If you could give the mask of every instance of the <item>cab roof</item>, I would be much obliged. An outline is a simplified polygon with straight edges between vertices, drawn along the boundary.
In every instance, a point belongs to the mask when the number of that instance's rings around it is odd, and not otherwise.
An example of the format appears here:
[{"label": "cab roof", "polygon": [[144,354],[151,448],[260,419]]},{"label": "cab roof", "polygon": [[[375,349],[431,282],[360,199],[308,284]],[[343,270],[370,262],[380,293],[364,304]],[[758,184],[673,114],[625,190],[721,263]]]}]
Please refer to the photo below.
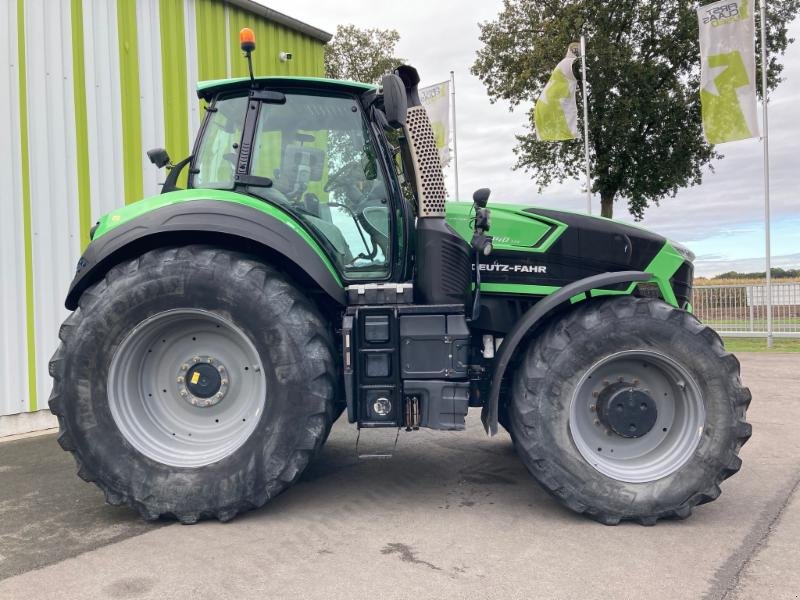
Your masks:
[{"label": "cab roof", "polygon": [[[376,85],[344,80],[340,80],[316,77],[264,76],[255,78],[256,86],[260,88],[281,87],[307,87],[328,88],[334,91],[360,93],[377,89]],[[232,91],[249,88],[251,84],[249,77],[202,81],[197,84],[197,96],[202,99],[208,99],[218,93],[225,91]]]}]

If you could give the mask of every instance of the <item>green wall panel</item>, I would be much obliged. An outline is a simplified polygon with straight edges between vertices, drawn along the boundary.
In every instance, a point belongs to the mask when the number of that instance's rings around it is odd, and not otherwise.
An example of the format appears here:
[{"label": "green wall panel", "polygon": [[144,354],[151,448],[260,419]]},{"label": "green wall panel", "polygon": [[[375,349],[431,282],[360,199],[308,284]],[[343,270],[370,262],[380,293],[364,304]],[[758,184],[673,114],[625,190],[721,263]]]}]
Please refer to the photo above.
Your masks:
[{"label": "green wall panel", "polygon": [[118,36],[120,72],[122,130],[123,136],[123,163],[125,203],[131,203],[141,199],[143,192],[143,159],[140,102],[137,27],[136,0],[118,0],[117,5]]},{"label": "green wall panel", "polygon": [[[308,36],[288,29],[235,7],[229,7],[231,68],[232,77],[248,76],[247,64],[239,47],[239,30],[244,27],[250,27],[254,31],[256,38],[256,49],[253,55],[254,70],[256,75],[324,76],[323,56],[324,44]],[[294,56],[291,61],[283,62],[278,58],[281,51],[291,52]]]},{"label": "green wall panel", "polygon": [[22,190],[25,268],[26,326],[28,377],[29,410],[33,413],[37,408],[36,338],[34,311],[34,286],[31,202],[28,137],[27,86],[25,39],[25,19],[24,0],[17,0],[18,56],[20,123],[20,138],[21,142],[20,157],[22,180]]},{"label": "green wall panel", "polygon": [[89,230],[91,226],[91,193],[88,146],[87,111],[85,81],[83,14],[82,0],[71,0],[71,23],[72,45],[73,75],[73,94],[75,117],[76,154],[77,166],[80,237],[80,244],[82,250],[89,244]]},{"label": "green wall panel", "polygon": [[[189,154],[187,68],[186,44],[183,0],[161,0],[159,6],[162,61],[162,81],[166,148],[175,161],[180,160]],[[181,186],[186,185],[186,175],[185,170],[179,182]]]},{"label": "green wall panel", "polygon": [[195,16],[196,20],[196,27],[198,74],[200,80],[221,79],[227,77],[226,41],[225,22],[225,11],[224,4],[216,0],[196,0]]}]

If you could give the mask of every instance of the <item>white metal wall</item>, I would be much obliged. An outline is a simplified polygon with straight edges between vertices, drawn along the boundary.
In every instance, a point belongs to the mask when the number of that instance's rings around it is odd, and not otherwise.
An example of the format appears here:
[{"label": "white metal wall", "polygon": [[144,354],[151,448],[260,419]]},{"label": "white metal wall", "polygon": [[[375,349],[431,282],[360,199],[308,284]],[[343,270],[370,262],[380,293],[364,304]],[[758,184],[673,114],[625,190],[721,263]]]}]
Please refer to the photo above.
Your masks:
[{"label": "white metal wall", "polygon": [[93,219],[120,206],[124,198],[123,154],[122,149],[121,95],[119,73],[119,53],[117,27],[116,2],[105,0],[83,0],[84,47],[87,113],[91,191],[91,211]]},{"label": "white metal wall", "polygon": [[[149,164],[143,151],[166,144],[168,131],[181,131],[184,125],[193,139],[203,115],[194,91],[200,70],[209,78],[224,77],[230,66],[217,58],[230,55],[229,6],[219,11],[222,0],[0,0],[0,259],[4,275],[0,280],[0,416],[46,409],[51,385],[47,364],[57,347],[59,326],[67,315],[63,302],[89,227],[102,215],[140,197],[157,194],[166,175]],[[268,68],[276,72],[315,75],[322,65],[320,37],[313,47],[301,34],[267,22],[260,10],[235,9],[239,22],[286,37],[293,36],[298,46],[314,50],[291,64],[277,63]],[[186,89],[171,89],[170,66],[185,75]],[[133,89],[138,78],[139,97],[122,96]],[[212,40],[199,39],[198,31],[211,32]],[[166,41],[174,56],[161,56]],[[300,73],[301,65],[313,65],[312,72]],[[184,37],[175,50],[175,40],[182,28]],[[86,148],[76,148],[82,136],[86,137]],[[131,159],[142,158],[142,171]],[[133,59],[126,50],[137,44]],[[24,89],[19,76],[24,66]],[[19,51],[24,50],[24,64],[19,59]],[[182,17],[169,20],[166,14]]]},{"label": "white metal wall", "polygon": [[0,66],[9,67],[0,69],[0,86],[4,90],[0,95],[0,181],[2,185],[0,192],[0,255],[2,259],[3,276],[0,285],[0,415],[25,411],[28,407],[28,385],[25,292],[25,265],[24,238],[22,196],[22,171],[20,156],[20,109],[16,6],[16,2],[3,2],[0,11]]},{"label": "white metal wall", "polygon": [[28,149],[31,178],[31,211],[34,288],[34,325],[36,329],[36,370],[39,407],[44,409],[51,384],[47,364],[57,347],[59,326],[68,314],[63,305],[64,290],[68,288],[80,251],[80,235],[78,223],[77,168],[73,96],[71,20],[69,0],[25,0],[26,48],[28,119]]},{"label": "white metal wall", "polygon": [[[164,125],[161,46],[159,33],[160,29],[160,21],[158,0],[140,0],[137,4],[137,16],[139,71],[139,80],[141,101],[142,145],[145,150],[164,146]],[[145,165],[143,188],[145,197],[157,194],[164,179],[163,172]]]}]

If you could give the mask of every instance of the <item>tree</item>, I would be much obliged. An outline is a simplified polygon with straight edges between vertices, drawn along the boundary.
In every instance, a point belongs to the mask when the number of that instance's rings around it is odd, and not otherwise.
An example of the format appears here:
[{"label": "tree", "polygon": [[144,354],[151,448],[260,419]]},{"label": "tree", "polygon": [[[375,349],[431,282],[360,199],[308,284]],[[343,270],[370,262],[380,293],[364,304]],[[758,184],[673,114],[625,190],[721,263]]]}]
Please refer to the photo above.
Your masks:
[{"label": "tree", "polygon": [[[630,213],[640,220],[648,206],[675,195],[680,187],[701,183],[702,167],[723,156],[703,140],[699,96],[700,77],[697,3],[684,0],[622,0],[611,2],[600,0],[504,0],[503,9],[496,20],[480,24],[482,46],[471,71],[485,83],[491,101],[508,100],[512,108],[537,99],[557,63],[565,56],[568,45],[583,33],[587,39],[590,153],[593,166],[592,192],[600,194],[603,217],[612,217],[614,199],[626,199]],[[532,126],[518,137],[516,167],[529,172],[541,188],[553,182],[578,177],[583,171],[583,140],[555,143],[538,143]],[[769,89],[774,89],[781,81],[780,57],[794,40],[787,38],[787,26],[798,12],[800,0],[772,0],[768,19]]]},{"label": "tree", "polygon": [[326,75],[331,78],[351,80],[372,83],[377,83],[383,75],[404,62],[404,59],[394,57],[395,47],[401,37],[395,29],[384,30],[373,28],[361,29],[353,25],[338,25],[331,41],[326,45],[324,60]]}]

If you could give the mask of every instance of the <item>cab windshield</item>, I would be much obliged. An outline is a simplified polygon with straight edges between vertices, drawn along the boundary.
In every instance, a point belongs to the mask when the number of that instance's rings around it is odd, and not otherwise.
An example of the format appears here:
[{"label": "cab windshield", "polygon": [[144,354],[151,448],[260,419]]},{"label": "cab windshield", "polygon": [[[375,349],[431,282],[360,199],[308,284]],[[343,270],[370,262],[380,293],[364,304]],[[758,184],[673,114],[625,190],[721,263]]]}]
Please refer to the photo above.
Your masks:
[{"label": "cab windshield", "polygon": [[[389,240],[390,222],[387,185],[359,103],[354,97],[287,93],[284,104],[262,103],[254,140],[250,174],[272,180],[270,187],[248,186],[246,192],[287,208],[313,228],[323,240],[331,257],[347,279],[379,279],[388,276],[390,247]],[[192,188],[233,189],[235,168],[248,102],[246,95],[217,99],[209,116],[195,159]]]}]

